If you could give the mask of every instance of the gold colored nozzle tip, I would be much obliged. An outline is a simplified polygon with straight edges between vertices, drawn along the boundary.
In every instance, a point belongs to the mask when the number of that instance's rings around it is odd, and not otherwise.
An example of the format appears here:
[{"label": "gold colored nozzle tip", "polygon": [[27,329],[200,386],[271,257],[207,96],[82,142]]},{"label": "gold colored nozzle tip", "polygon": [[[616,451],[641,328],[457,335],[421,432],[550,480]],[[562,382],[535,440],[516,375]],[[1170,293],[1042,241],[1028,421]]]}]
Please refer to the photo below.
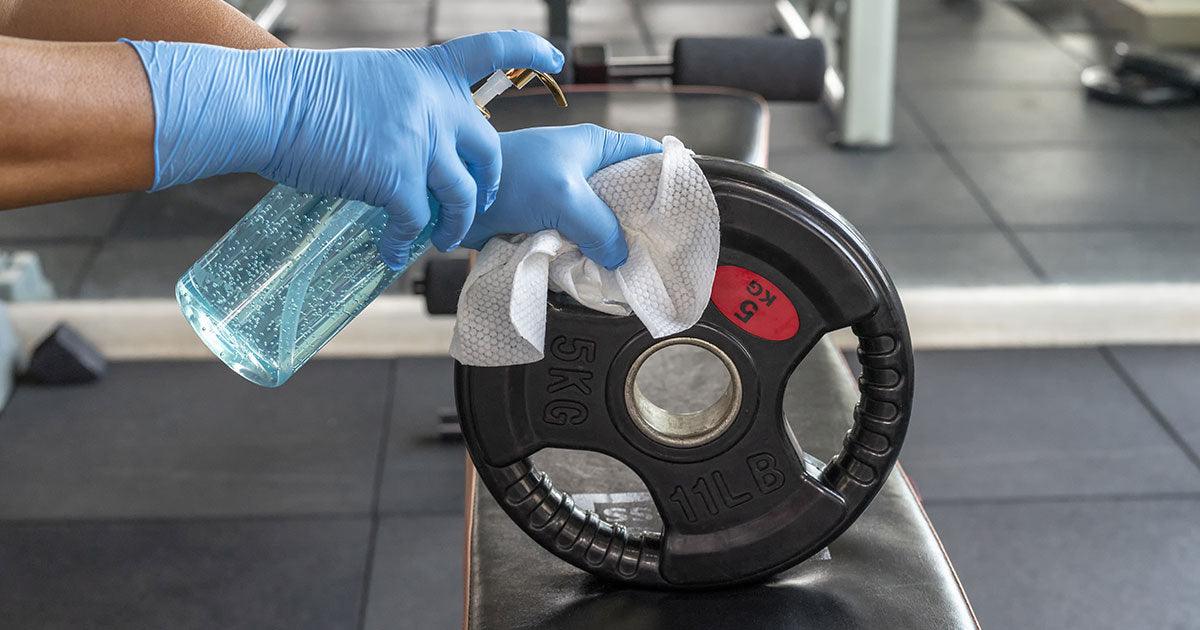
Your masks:
[{"label": "gold colored nozzle tip", "polygon": [[515,68],[506,73],[509,79],[517,89],[522,89],[535,77],[549,90],[559,107],[567,107],[568,105],[564,92],[552,76],[542,72],[526,68]]}]

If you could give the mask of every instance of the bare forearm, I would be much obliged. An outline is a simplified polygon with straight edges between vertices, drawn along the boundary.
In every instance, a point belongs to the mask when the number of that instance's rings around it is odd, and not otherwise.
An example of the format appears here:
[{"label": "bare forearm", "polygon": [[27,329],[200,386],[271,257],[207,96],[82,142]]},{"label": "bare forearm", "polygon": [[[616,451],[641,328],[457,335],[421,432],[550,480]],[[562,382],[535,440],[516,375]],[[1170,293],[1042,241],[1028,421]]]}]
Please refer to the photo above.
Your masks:
[{"label": "bare forearm", "polygon": [[[153,111],[146,77],[136,54],[128,46],[115,42],[120,38],[198,42],[245,49],[283,47],[282,42],[221,0],[0,0],[0,122],[0,205],[0,209],[120,191],[143,190],[153,181]],[[107,42],[92,44],[64,42]]]},{"label": "bare forearm", "polygon": [[0,209],[106,193],[147,189],[153,178],[153,148],[154,118],[148,83],[136,53],[123,43],[55,43],[0,37],[0,144]]},{"label": "bare forearm", "polygon": [[218,0],[0,0],[0,35],[53,41],[110,42],[120,38],[208,43],[227,47],[248,49],[282,47],[283,43],[228,4]]}]

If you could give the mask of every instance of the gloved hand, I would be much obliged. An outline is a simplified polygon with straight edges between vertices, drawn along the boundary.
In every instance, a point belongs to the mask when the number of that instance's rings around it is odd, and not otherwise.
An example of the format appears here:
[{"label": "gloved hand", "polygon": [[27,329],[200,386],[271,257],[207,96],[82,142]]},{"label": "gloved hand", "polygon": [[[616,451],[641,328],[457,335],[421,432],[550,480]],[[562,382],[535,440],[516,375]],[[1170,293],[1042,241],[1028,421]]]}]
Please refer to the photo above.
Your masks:
[{"label": "gloved hand", "polygon": [[502,163],[499,137],[471,101],[470,85],[499,68],[526,67],[549,73],[560,71],[564,56],[546,41],[528,32],[506,31],[469,36],[426,48],[386,50],[356,49],[326,51],[287,49],[243,51],[198,44],[126,41],[139,53],[149,78],[155,114],[155,190],[223,173],[254,172],[309,193],[359,200],[388,209],[389,221],[379,247],[385,261],[395,269],[406,263],[411,242],[430,220],[427,189],[441,205],[441,215],[431,242],[441,250],[453,249],[466,234],[477,211],[485,209],[497,195]]},{"label": "gloved hand", "polygon": [[479,249],[492,237],[499,234],[530,233],[555,228],[566,238],[577,244],[584,255],[608,269],[619,267],[628,258],[628,247],[614,213],[586,182],[596,172],[614,163],[663,150],[659,141],[635,134],[620,133],[590,124],[572,126],[533,128],[500,134],[504,171],[498,196],[488,212],[478,217],[463,242],[468,247]]}]

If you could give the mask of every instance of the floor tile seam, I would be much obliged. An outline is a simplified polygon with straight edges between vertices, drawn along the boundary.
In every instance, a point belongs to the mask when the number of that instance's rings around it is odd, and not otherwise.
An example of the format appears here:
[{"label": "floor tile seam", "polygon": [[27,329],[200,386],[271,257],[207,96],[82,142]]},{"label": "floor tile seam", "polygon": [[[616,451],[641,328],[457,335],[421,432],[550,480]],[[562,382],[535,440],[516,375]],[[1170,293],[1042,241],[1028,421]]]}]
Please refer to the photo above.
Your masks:
[{"label": "floor tile seam", "polygon": [[67,246],[82,246],[93,245],[103,241],[106,237],[102,235],[88,236],[89,235],[23,236],[0,235],[0,247],[9,248],[27,246],[31,247],[60,245]]},{"label": "floor tile seam", "polygon": [[125,199],[105,234],[103,240],[108,241],[116,239],[123,230],[130,217],[141,203],[145,203],[149,197],[147,193],[141,192],[137,192]]},{"label": "floor tile seam", "polygon": [[947,79],[926,79],[914,78],[898,73],[896,79],[896,84],[909,89],[916,88],[921,90],[945,92],[968,90],[985,92],[1011,92],[1015,90],[1034,91],[1076,92],[1083,89],[1077,85],[1072,85],[1071,81],[1076,80],[1065,77],[1060,79],[1044,80],[1004,80],[982,81]]},{"label": "floor tile seam", "polygon": [[930,83],[918,86],[912,85],[904,87],[920,87],[924,90],[939,92],[959,91],[966,89],[983,92],[1012,92],[1014,88],[1019,89],[1053,92],[1078,93],[1082,90],[1081,86],[1064,81],[1051,82],[1047,81],[1030,83],[1024,82],[953,84],[946,84],[936,85]]},{"label": "floor tile seam", "polygon": [[1180,431],[1162,411],[1142,386],[1111,349],[1107,347],[1102,347],[1098,349],[1107,364],[1159,426],[1191,462],[1198,473],[1200,473],[1200,453],[1184,437]]},{"label": "floor tile seam", "polygon": [[[1001,2],[992,10],[1001,11],[1009,11],[1022,20],[1024,25],[1028,30],[1020,35],[1039,35],[1045,40],[1053,40],[1055,35],[1060,32],[1022,9],[1021,5],[1014,5],[1008,2]],[[979,39],[977,35],[991,35],[997,33],[983,33],[971,34],[951,33],[952,36],[958,36],[967,39]]]},{"label": "floor tile seam", "polygon": [[1037,140],[1014,139],[1010,140],[975,140],[947,139],[942,143],[948,150],[966,154],[995,154],[1029,152],[1070,151],[1094,154],[1130,154],[1134,155],[1177,154],[1189,156],[1195,153],[1196,147],[1189,138],[1181,138],[1179,133],[1170,133],[1162,138],[1104,138]]},{"label": "floor tile seam", "polygon": [[80,264],[71,281],[69,292],[70,297],[79,297],[83,295],[83,289],[86,284],[88,279],[92,274],[99,259],[106,245],[108,239],[100,239],[90,246],[89,250],[84,256]]},{"label": "floor tile seam", "polygon": [[[1079,59],[1069,50],[1061,44],[1054,31],[1028,14],[1023,12],[1018,8],[1010,7],[1010,9],[1018,11],[1028,22],[1033,34],[1038,34],[1041,38],[1027,37],[1017,40],[994,40],[1018,43],[1025,41],[1042,41],[1051,45],[1080,70],[1086,66],[1085,62]],[[965,42],[976,41],[994,41],[984,37],[970,36],[964,35],[961,40]]]},{"label": "floor tile seam", "polygon": [[388,394],[384,406],[379,440],[377,445],[370,515],[370,526],[366,548],[358,612],[356,623],[357,630],[362,630],[366,627],[371,587],[381,519],[379,508],[384,480],[387,469],[387,460],[396,395],[396,387],[400,360],[391,360],[387,375]]},{"label": "floor tile seam", "polygon": [[129,217],[143,197],[143,193],[135,193],[124,199],[119,210],[103,236],[97,238],[89,253],[85,256],[71,288],[71,296],[80,296],[88,278],[94,270],[97,262],[108,244],[114,241],[123,228]]},{"label": "floor tile seam", "polygon": [[1028,32],[1009,32],[997,31],[966,34],[952,30],[941,32],[930,31],[926,32],[906,32],[898,29],[897,38],[897,44],[916,42],[945,41],[952,41],[958,43],[975,42],[979,41],[993,43],[1021,43],[1035,41],[1043,41],[1049,38],[1035,28]]},{"label": "floor tile seam", "polygon": [[103,246],[104,242],[104,237],[46,237],[24,238],[0,238],[0,249],[12,249],[19,250],[27,247],[31,248],[45,246],[68,246],[81,247],[86,250],[78,267],[71,276],[64,291],[59,287],[55,287],[57,298],[74,298],[79,296],[86,276]]},{"label": "floor tile seam", "polygon": [[[942,142],[945,148],[963,155],[1014,154],[1037,152],[1065,152],[1099,154],[1120,154],[1174,156],[1188,156],[1197,155],[1200,139],[1180,138],[1174,133],[1169,140],[1105,139],[1065,140],[1018,140],[1004,141],[946,140]],[[938,153],[938,149],[931,142],[895,144],[886,149],[866,148],[841,148],[833,145],[814,142],[801,144],[792,144],[776,141],[769,149],[769,158],[774,159],[793,157],[811,157],[815,155],[901,155]],[[831,153],[831,149],[836,149],[837,153]]]},{"label": "floor tile seam", "polygon": [[464,506],[458,506],[460,507],[447,509],[437,508],[400,508],[382,509],[378,512],[381,521],[392,519],[431,517],[464,517]]},{"label": "floor tile seam", "polygon": [[1148,492],[1144,493],[1111,493],[1048,495],[1019,495],[988,497],[922,497],[922,504],[931,507],[1026,505],[1051,504],[1112,503],[1135,502],[1178,502],[1185,503],[1200,502],[1200,492]]},{"label": "floor tile seam", "polygon": [[1059,36],[1063,34],[1093,34],[1094,31],[1076,31],[1055,29],[1033,15],[1023,10],[1021,5],[1017,4],[1009,7],[1018,12],[1036,29],[1043,34],[1050,43],[1064,54],[1071,58],[1079,65],[1081,69],[1087,65],[1086,61],[1078,58],[1068,47],[1063,45]]},{"label": "floor tile seam", "polygon": [[[1135,224],[1114,222],[1082,224],[1065,223],[1053,224],[1009,223],[1015,232],[1035,234],[1048,233],[1078,233],[1082,234],[1111,232],[1120,233],[1173,234],[1183,232],[1200,232],[1200,223],[1155,223]],[[939,231],[949,233],[992,232],[997,229],[993,223],[974,223],[970,222],[950,223],[941,222],[931,223],[912,222],[900,224],[869,221],[857,221],[854,226],[877,232],[901,234],[911,232],[926,233]]]},{"label": "floor tile seam", "polygon": [[1043,283],[1048,283],[1050,279],[1047,272],[1034,257],[1032,253],[1007,224],[1002,216],[978,184],[969,174],[965,168],[949,150],[924,116],[909,99],[903,89],[897,87],[896,103],[907,110],[918,126],[937,150],[952,173],[967,190],[1019,257],[1036,279]]},{"label": "floor tile seam", "polygon": [[[1076,61],[1082,69],[1095,64],[1095,60],[1084,59],[1075,51],[1064,44],[1061,35],[1083,35],[1096,37],[1100,39],[1125,39],[1124,34],[1117,30],[1111,32],[1090,28],[1086,30],[1056,29],[1023,10],[1021,5],[1017,4],[1012,7],[1023,14],[1032,24],[1046,35],[1051,44]],[[1164,127],[1168,126],[1162,121]]]},{"label": "floor tile seam", "polygon": [[943,145],[949,150],[963,155],[1006,154],[1040,152],[1066,152],[1100,154],[1113,153],[1127,155],[1193,156],[1198,154],[1190,139],[1179,138],[1176,134],[1172,134],[1169,141],[1155,140],[1119,139],[1053,140],[1017,140],[1000,142],[963,140],[951,140],[943,141]]},{"label": "floor tile seam", "polygon": [[371,515],[369,511],[354,511],[252,513],[240,514],[231,513],[219,514],[72,516],[38,517],[18,517],[8,516],[0,517],[0,527],[73,526],[136,525],[215,524],[268,522],[272,523],[368,520]]},{"label": "floor tile seam", "polygon": [[1019,233],[1037,234],[1042,233],[1089,233],[1110,232],[1155,234],[1159,233],[1200,232],[1200,222],[1194,223],[1107,223],[1099,222],[1084,224],[1040,224],[1018,223],[1010,223],[1013,230]]},{"label": "floor tile seam", "polygon": [[768,156],[770,160],[785,159],[791,154],[795,157],[811,157],[815,155],[854,156],[929,155],[938,154],[937,149],[930,144],[896,144],[884,149],[865,147],[839,147],[833,144],[821,144],[815,143],[799,145],[789,145],[785,143],[775,143],[768,148]]},{"label": "floor tile seam", "polygon": [[938,222],[934,223],[916,222],[901,224],[866,221],[859,220],[852,224],[861,231],[867,231],[874,235],[900,236],[918,234],[965,235],[976,235],[995,234],[999,232],[998,228],[991,222],[962,222],[952,223]]}]

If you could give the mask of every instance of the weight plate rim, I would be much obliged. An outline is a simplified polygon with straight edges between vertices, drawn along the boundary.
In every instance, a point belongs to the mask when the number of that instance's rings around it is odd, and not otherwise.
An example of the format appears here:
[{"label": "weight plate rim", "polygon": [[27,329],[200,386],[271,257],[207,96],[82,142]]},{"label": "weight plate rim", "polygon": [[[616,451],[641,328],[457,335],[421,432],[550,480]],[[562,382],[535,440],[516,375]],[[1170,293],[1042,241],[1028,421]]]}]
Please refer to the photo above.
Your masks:
[{"label": "weight plate rim", "polygon": [[[652,532],[637,537],[640,553],[650,553],[653,557],[654,575],[614,576],[595,567],[584,566],[550,541],[540,538],[523,526],[515,508],[505,501],[501,477],[519,468],[538,474],[548,483],[550,479],[528,458],[498,468],[477,456],[482,453],[471,425],[471,409],[462,400],[471,383],[470,368],[456,365],[459,402],[465,437],[480,479],[510,518],[545,549],[573,565],[607,580],[669,590],[706,590],[760,582],[802,562],[824,548],[854,522],[886,482],[896,461],[906,432],[912,397],[912,353],[903,308],[893,282],[874,252],[858,230],[807,189],[765,169],[728,159],[697,156],[696,160],[714,187],[720,182],[739,183],[750,187],[758,194],[767,194],[785,201],[798,199],[799,213],[804,219],[818,222],[838,236],[837,241],[857,257],[873,291],[877,291],[874,313],[854,324],[855,333],[860,337],[859,357],[864,366],[864,375],[860,380],[860,397],[855,409],[855,430],[863,433],[862,417],[870,419],[870,410],[862,410],[863,403],[868,401],[867,388],[887,388],[888,384],[871,381],[866,359],[894,359],[904,370],[892,396],[899,404],[895,419],[896,425],[873,481],[869,483],[837,527],[799,552],[769,566],[759,567],[735,578],[703,582],[668,582],[661,574],[662,537]],[[873,326],[880,310],[886,310],[895,335],[876,345],[887,348],[876,353],[865,347]],[[869,448],[862,444],[850,445],[849,434],[847,444],[822,475],[822,481],[832,468],[842,469],[841,478],[853,477],[854,460],[847,463],[837,461],[852,448]],[[553,518],[569,503],[568,513],[574,506],[568,494],[556,508]]]}]

